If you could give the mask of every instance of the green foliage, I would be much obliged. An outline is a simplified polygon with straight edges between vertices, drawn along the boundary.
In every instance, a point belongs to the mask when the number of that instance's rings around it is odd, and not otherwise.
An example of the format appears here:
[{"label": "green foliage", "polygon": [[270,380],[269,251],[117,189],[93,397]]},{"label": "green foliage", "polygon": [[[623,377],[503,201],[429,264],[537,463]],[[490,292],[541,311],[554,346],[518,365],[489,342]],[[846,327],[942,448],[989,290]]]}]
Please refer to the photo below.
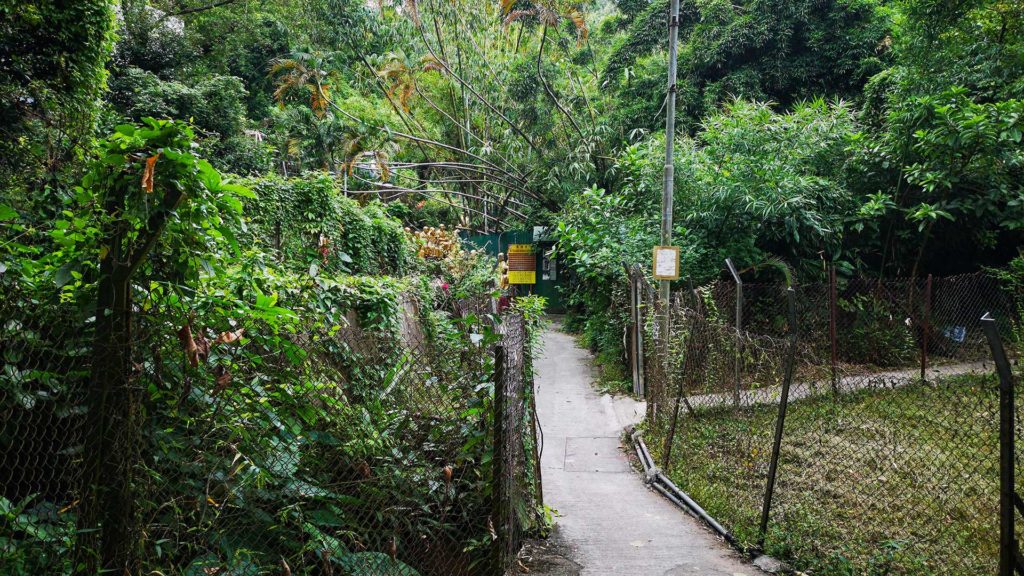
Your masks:
[{"label": "green foliage", "polygon": [[62,572],[69,571],[75,525],[66,515],[62,516],[53,503],[40,500],[31,494],[16,503],[0,495],[0,564],[13,576],[49,573],[55,566]]},{"label": "green foliage", "polygon": [[131,119],[136,120],[149,116],[167,118],[176,118],[192,121],[197,129],[215,133],[223,139],[239,135],[243,128],[245,90],[240,79],[228,76],[210,76],[189,87],[177,81],[162,81],[155,74],[129,66],[111,80],[111,101]]},{"label": "green foliage", "polygon": [[937,95],[916,97],[898,103],[890,103],[886,132],[876,135],[868,133],[859,135],[855,143],[858,156],[856,166],[869,182],[880,177],[890,179],[892,170],[898,169],[898,196],[894,195],[890,209],[879,210],[877,216],[894,223],[910,247],[922,247],[932,235],[966,240],[961,249],[989,250],[995,247],[1001,233],[1018,233],[1024,226],[1024,190],[1020,185],[1024,148],[1021,143],[1023,103],[1017,99],[991,103],[976,103],[966,89],[955,87]]},{"label": "green foliage", "polygon": [[[105,85],[106,74],[105,67],[112,47],[114,18],[112,3],[107,0],[86,0],[70,3],[50,0],[28,3],[8,1],[0,2],[0,50],[4,63],[0,68],[0,197],[35,208],[33,203],[42,200],[44,185],[61,185],[74,179],[74,162],[80,158],[89,145],[99,97]],[[44,206],[51,198],[47,198],[37,205]]]},{"label": "green foliage", "polygon": [[989,270],[992,274],[1001,281],[1005,290],[1014,299],[1014,303],[1018,312],[1018,318],[1008,320],[1015,329],[1014,336],[1018,349],[1024,354],[1024,253],[1014,258],[1005,269]]},{"label": "green foliage", "polygon": [[400,223],[385,213],[385,207],[375,202],[362,207],[354,200],[343,195],[334,179],[322,173],[302,178],[285,179],[270,177],[253,180],[249,183],[260,199],[253,204],[254,224],[253,230],[257,240],[279,251],[285,261],[316,275],[319,271],[401,275],[409,271],[413,263],[411,246]]},{"label": "green foliage", "polygon": [[918,348],[913,335],[897,307],[875,295],[859,294],[849,298],[838,298],[837,306],[844,319],[844,329],[839,332],[839,349],[845,362],[864,363],[880,367],[894,367],[904,365],[913,358]]},{"label": "green foliage", "polygon": [[856,205],[844,182],[843,166],[847,139],[856,127],[849,107],[841,103],[830,105],[817,100],[797,105],[789,114],[777,114],[765,105],[737,101],[727,106],[723,113],[708,118],[695,141],[682,143],[683,157],[677,170],[676,218],[692,231],[687,240],[697,245],[705,257],[692,273],[695,279],[706,279],[716,274],[727,256],[742,266],[761,263],[773,254],[789,261],[800,270],[820,269],[821,256],[833,261],[843,258],[844,225]]},{"label": "green foliage", "polygon": [[[181,122],[146,119],[142,126],[123,125],[102,143],[102,152],[51,230],[25,227],[18,210],[0,203],[0,224],[7,240],[0,256],[0,286],[16,299],[5,307],[0,395],[4,412],[19,422],[64,422],[83,414],[77,390],[87,376],[92,332],[97,267],[115,258],[132,269],[137,367],[132,376],[146,413],[139,430],[148,456],[137,463],[137,506],[146,520],[145,570],[198,575],[213,569],[245,573],[275,569],[283,556],[294,561],[329,550],[335,571],[354,574],[388,572],[416,576],[409,557],[425,537],[489,542],[485,520],[490,486],[490,355],[485,352],[496,337],[475,318],[455,320],[441,308],[440,294],[473,297],[475,288],[494,283],[492,271],[476,253],[435,270],[458,283],[457,290],[430,286],[421,318],[402,318],[404,301],[420,284],[411,278],[346,274],[326,266],[312,275],[292,252],[279,265],[273,253],[247,239],[282,213],[297,235],[311,234],[327,223],[338,227],[331,249],[352,251],[351,266],[404,266],[394,274],[411,271],[412,258],[404,230],[375,203],[364,207],[338,194],[330,178],[253,181],[263,198],[225,179],[195,153],[193,130]],[[0,565],[14,574],[69,573],[78,508],[50,492],[0,499]],[[405,343],[402,323],[422,324],[427,341]],[[191,357],[182,339],[204,340],[209,352]],[[243,199],[260,218],[249,228],[242,217]],[[463,553],[467,562],[479,561],[485,547]],[[398,560],[386,553],[393,541],[401,552]],[[403,513],[381,513],[381,501]],[[459,472],[445,482],[445,465]],[[0,440],[9,449],[7,427]]]},{"label": "green foliage", "polygon": [[544,319],[546,312],[547,300],[544,296],[530,295],[515,297],[512,302],[512,310],[522,316],[530,339],[529,346],[534,358],[538,357],[542,349],[540,334],[544,324]]},{"label": "green foliage", "polygon": [[556,232],[558,240],[557,251],[566,267],[573,271],[574,279],[569,288],[567,302],[573,311],[582,316],[576,321],[570,320],[566,328],[582,331],[585,343],[591,350],[605,352],[605,358],[614,362],[624,358],[622,335],[628,316],[628,300],[624,289],[625,265],[648,260],[657,228],[655,211],[641,209],[646,203],[641,192],[647,182],[632,171],[642,167],[630,163],[634,157],[627,151],[623,163],[626,194],[611,194],[598,188],[589,188],[570,198]]},{"label": "green foliage", "polygon": [[[882,67],[882,44],[890,26],[886,8],[875,0],[845,0],[823,4],[811,0],[781,1],[722,2],[683,2],[680,13],[679,70],[679,109],[684,126],[696,128],[702,117],[715,111],[717,105],[736,97],[774,101],[787,106],[813,95],[853,95]],[[610,55],[603,71],[604,83],[621,91],[620,99],[628,106],[636,104],[636,97],[630,90],[634,77],[645,78],[641,72],[643,58],[654,51],[667,49],[665,23],[668,1],[661,0],[652,3],[635,16],[624,40]],[[639,117],[622,116],[625,121],[651,129],[657,125],[655,115]],[[657,108],[663,97],[647,98]],[[664,87],[654,94],[664,94]]]},{"label": "green foliage", "polygon": [[412,204],[400,201],[394,201],[384,204],[384,210],[388,215],[401,221],[404,226],[419,229],[430,227],[436,228],[458,220],[458,208],[449,203],[434,199],[425,199]]}]

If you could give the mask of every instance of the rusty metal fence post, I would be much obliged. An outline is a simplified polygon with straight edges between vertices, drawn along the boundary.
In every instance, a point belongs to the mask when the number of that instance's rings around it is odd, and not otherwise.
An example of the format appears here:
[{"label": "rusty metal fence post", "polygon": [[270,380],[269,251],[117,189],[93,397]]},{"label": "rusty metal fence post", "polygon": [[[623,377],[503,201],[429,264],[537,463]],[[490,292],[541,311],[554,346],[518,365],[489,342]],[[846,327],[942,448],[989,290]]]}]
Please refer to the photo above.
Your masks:
[{"label": "rusty metal fence post", "polygon": [[625,342],[627,349],[627,357],[631,371],[634,395],[642,397],[644,393],[640,373],[642,359],[640,355],[640,334],[639,287],[632,268],[628,264],[623,263],[629,291],[630,320],[627,327],[628,333]]},{"label": "rusty metal fence post", "polygon": [[839,393],[838,364],[838,348],[837,335],[838,331],[837,288],[836,272],[834,264],[830,267],[829,274],[829,332],[831,359],[831,371],[832,389],[834,393]]},{"label": "rusty metal fence post", "polygon": [[928,352],[930,325],[932,290],[932,282],[933,276],[929,274],[926,280],[923,301],[922,328],[922,333],[920,359],[920,378],[922,382],[927,381],[926,372],[928,364]]},{"label": "rusty metal fence post", "polygon": [[637,395],[642,398],[646,396],[646,381],[645,366],[644,343],[644,335],[645,323],[643,315],[642,279],[639,275],[639,267],[634,266],[633,288],[636,296],[636,323],[634,328],[635,346],[638,381],[638,388]]},{"label": "rusty metal fence post", "polygon": [[989,344],[999,379],[999,432],[1000,454],[1000,533],[999,576],[1012,576],[1015,571],[1019,574],[1024,574],[1024,564],[1020,555],[1015,530],[1016,513],[1024,514],[1024,504],[1016,492],[1015,483],[1015,410],[1014,385],[1011,367],[999,336],[995,320],[987,313],[982,318],[982,326]]},{"label": "rusty metal fence post", "polygon": [[797,329],[796,300],[794,288],[788,287],[786,294],[788,309],[788,325],[789,346],[785,362],[785,370],[782,385],[771,456],[765,490],[760,522],[759,545],[763,550],[766,536],[776,481],[778,465],[783,437],[786,414],[788,406],[790,388],[793,376],[797,343]]},{"label": "rusty metal fence post", "polygon": [[730,258],[726,258],[725,262],[734,280],[736,288],[735,305],[735,347],[736,345],[734,375],[735,381],[734,385],[733,400],[736,407],[740,405],[742,358],[743,349],[742,334],[743,302],[743,283],[737,270],[733,264]]},{"label": "rusty metal fence post", "polygon": [[494,374],[493,427],[492,486],[493,501],[491,519],[497,536],[494,543],[493,566],[492,574],[505,575],[514,561],[514,557],[510,557],[510,546],[508,540],[512,537],[511,483],[505,468],[506,452],[505,422],[506,408],[506,361],[507,353],[505,347],[499,343],[494,350]]},{"label": "rusty metal fence post", "polygon": [[673,412],[669,426],[669,430],[664,443],[662,465],[663,469],[668,471],[671,461],[672,448],[680,415],[680,404],[685,405],[689,416],[693,417],[694,411],[687,397],[684,384],[691,371],[691,349],[694,340],[692,332],[693,328],[693,318],[682,312],[676,306],[675,316],[680,317],[684,324],[684,330],[686,331],[685,342],[680,349],[684,351],[682,368],[676,376],[678,383],[675,389]]}]

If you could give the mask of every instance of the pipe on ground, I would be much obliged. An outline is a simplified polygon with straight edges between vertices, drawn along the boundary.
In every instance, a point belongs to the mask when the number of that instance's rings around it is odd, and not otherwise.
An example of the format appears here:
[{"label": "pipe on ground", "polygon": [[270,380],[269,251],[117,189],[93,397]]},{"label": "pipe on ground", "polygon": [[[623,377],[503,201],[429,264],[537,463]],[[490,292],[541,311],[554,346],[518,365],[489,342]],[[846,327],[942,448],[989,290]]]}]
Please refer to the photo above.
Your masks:
[{"label": "pipe on ground", "polygon": [[[650,477],[653,469],[653,480],[649,483],[658,491],[679,507],[702,520],[714,531],[731,544],[735,545],[736,541],[732,534],[727,530],[691,498],[660,471],[653,467],[653,460],[640,434],[633,434],[634,445],[646,473]],[[663,485],[658,485],[659,480]]]}]

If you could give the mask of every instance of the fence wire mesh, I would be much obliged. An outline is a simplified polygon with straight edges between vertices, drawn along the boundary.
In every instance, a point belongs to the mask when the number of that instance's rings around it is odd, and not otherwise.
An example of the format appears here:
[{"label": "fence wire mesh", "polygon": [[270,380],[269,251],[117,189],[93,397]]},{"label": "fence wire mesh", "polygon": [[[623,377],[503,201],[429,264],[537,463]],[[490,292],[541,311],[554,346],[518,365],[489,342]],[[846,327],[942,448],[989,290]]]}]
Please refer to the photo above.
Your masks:
[{"label": "fence wire mesh", "polygon": [[[362,329],[357,315],[339,327],[310,322],[308,330],[279,335],[265,320],[223,326],[220,311],[150,310],[142,297],[132,314],[129,374],[102,404],[89,392],[95,381],[94,319],[86,312],[23,297],[13,284],[0,284],[0,363],[0,574],[79,574],[85,558],[105,557],[106,545],[128,550],[116,573],[210,576],[278,574],[397,576],[488,575],[511,572],[522,538],[537,525],[540,490],[528,331],[522,318],[511,314],[496,322],[474,312],[488,308],[487,302],[455,302],[439,322],[420,322],[428,314],[412,302],[394,330]],[[116,412],[95,420],[97,405]]]},{"label": "fence wire mesh", "polygon": [[[1020,330],[1019,302],[987,274],[885,281],[851,279],[795,287],[795,324],[790,326],[784,285],[737,285],[727,281],[677,293],[670,309],[671,336],[666,344],[659,336],[652,289],[635,266],[630,276],[652,297],[641,304],[640,317],[646,335],[644,368],[649,403],[658,407],[647,422],[651,452],[670,478],[728,528],[746,546],[761,545],[801,569],[826,574],[994,574],[998,558],[999,437],[997,384],[980,319],[988,311],[998,320],[1003,340],[1011,343]],[[760,525],[787,361],[794,363],[770,520],[763,534]],[[791,355],[787,335],[795,329],[798,343]]]}]

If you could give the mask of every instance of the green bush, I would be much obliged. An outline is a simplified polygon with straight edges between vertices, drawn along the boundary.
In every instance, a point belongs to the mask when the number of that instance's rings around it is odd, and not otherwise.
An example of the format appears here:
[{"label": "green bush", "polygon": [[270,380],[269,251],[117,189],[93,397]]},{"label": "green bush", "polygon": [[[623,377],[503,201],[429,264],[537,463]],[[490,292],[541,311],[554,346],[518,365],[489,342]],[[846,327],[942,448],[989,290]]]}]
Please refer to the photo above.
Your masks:
[{"label": "green bush", "polygon": [[1024,254],[1021,254],[1009,263],[1007,267],[1003,269],[990,270],[1003,284],[1004,288],[1014,301],[1018,314],[1018,318],[1014,319],[1014,326],[1015,342],[1020,354],[1024,357]]},{"label": "green bush", "polygon": [[[4,62],[0,69],[0,200],[16,203],[38,201],[46,216],[52,216],[52,197],[42,198],[42,185],[58,182],[69,185],[80,174],[82,153],[90,147],[94,139],[93,128],[107,76],[106,67],[113,45],[114,16],[113,3],[108,0],[84,0],[72,2],[41,0],[32,2],[0,2],[0,53]],[[35,193],[26,198],[13,198],[24,194],[27,189]]]},{"label": "green bush", "polygon": [[300,178],[285,179],[275,176],[250,180],[249,184],[260,198],[248,207],[254,218],[253,230],[256,241],[269,248],[277,250],[283,260],[296,268],[307,269],[315,274],[321,271],[401,276],[411,270],[414,262],[411,245],[399,221],[389,216],[378,202],[363,206],[342,194],[333,178],[323,173]]},{"label": "green bush", "polygon": [[866,294],[859,294],[849,298],[839,298],[837,304],[841,317],[841,328],[838,335],[839,351],[844,361],[856,364],[868,364],[880,367],[896,367],[901,366],[912,360],[917,349],[916,341],[905,321],[905,316],[895,306],[874,295]]}]

